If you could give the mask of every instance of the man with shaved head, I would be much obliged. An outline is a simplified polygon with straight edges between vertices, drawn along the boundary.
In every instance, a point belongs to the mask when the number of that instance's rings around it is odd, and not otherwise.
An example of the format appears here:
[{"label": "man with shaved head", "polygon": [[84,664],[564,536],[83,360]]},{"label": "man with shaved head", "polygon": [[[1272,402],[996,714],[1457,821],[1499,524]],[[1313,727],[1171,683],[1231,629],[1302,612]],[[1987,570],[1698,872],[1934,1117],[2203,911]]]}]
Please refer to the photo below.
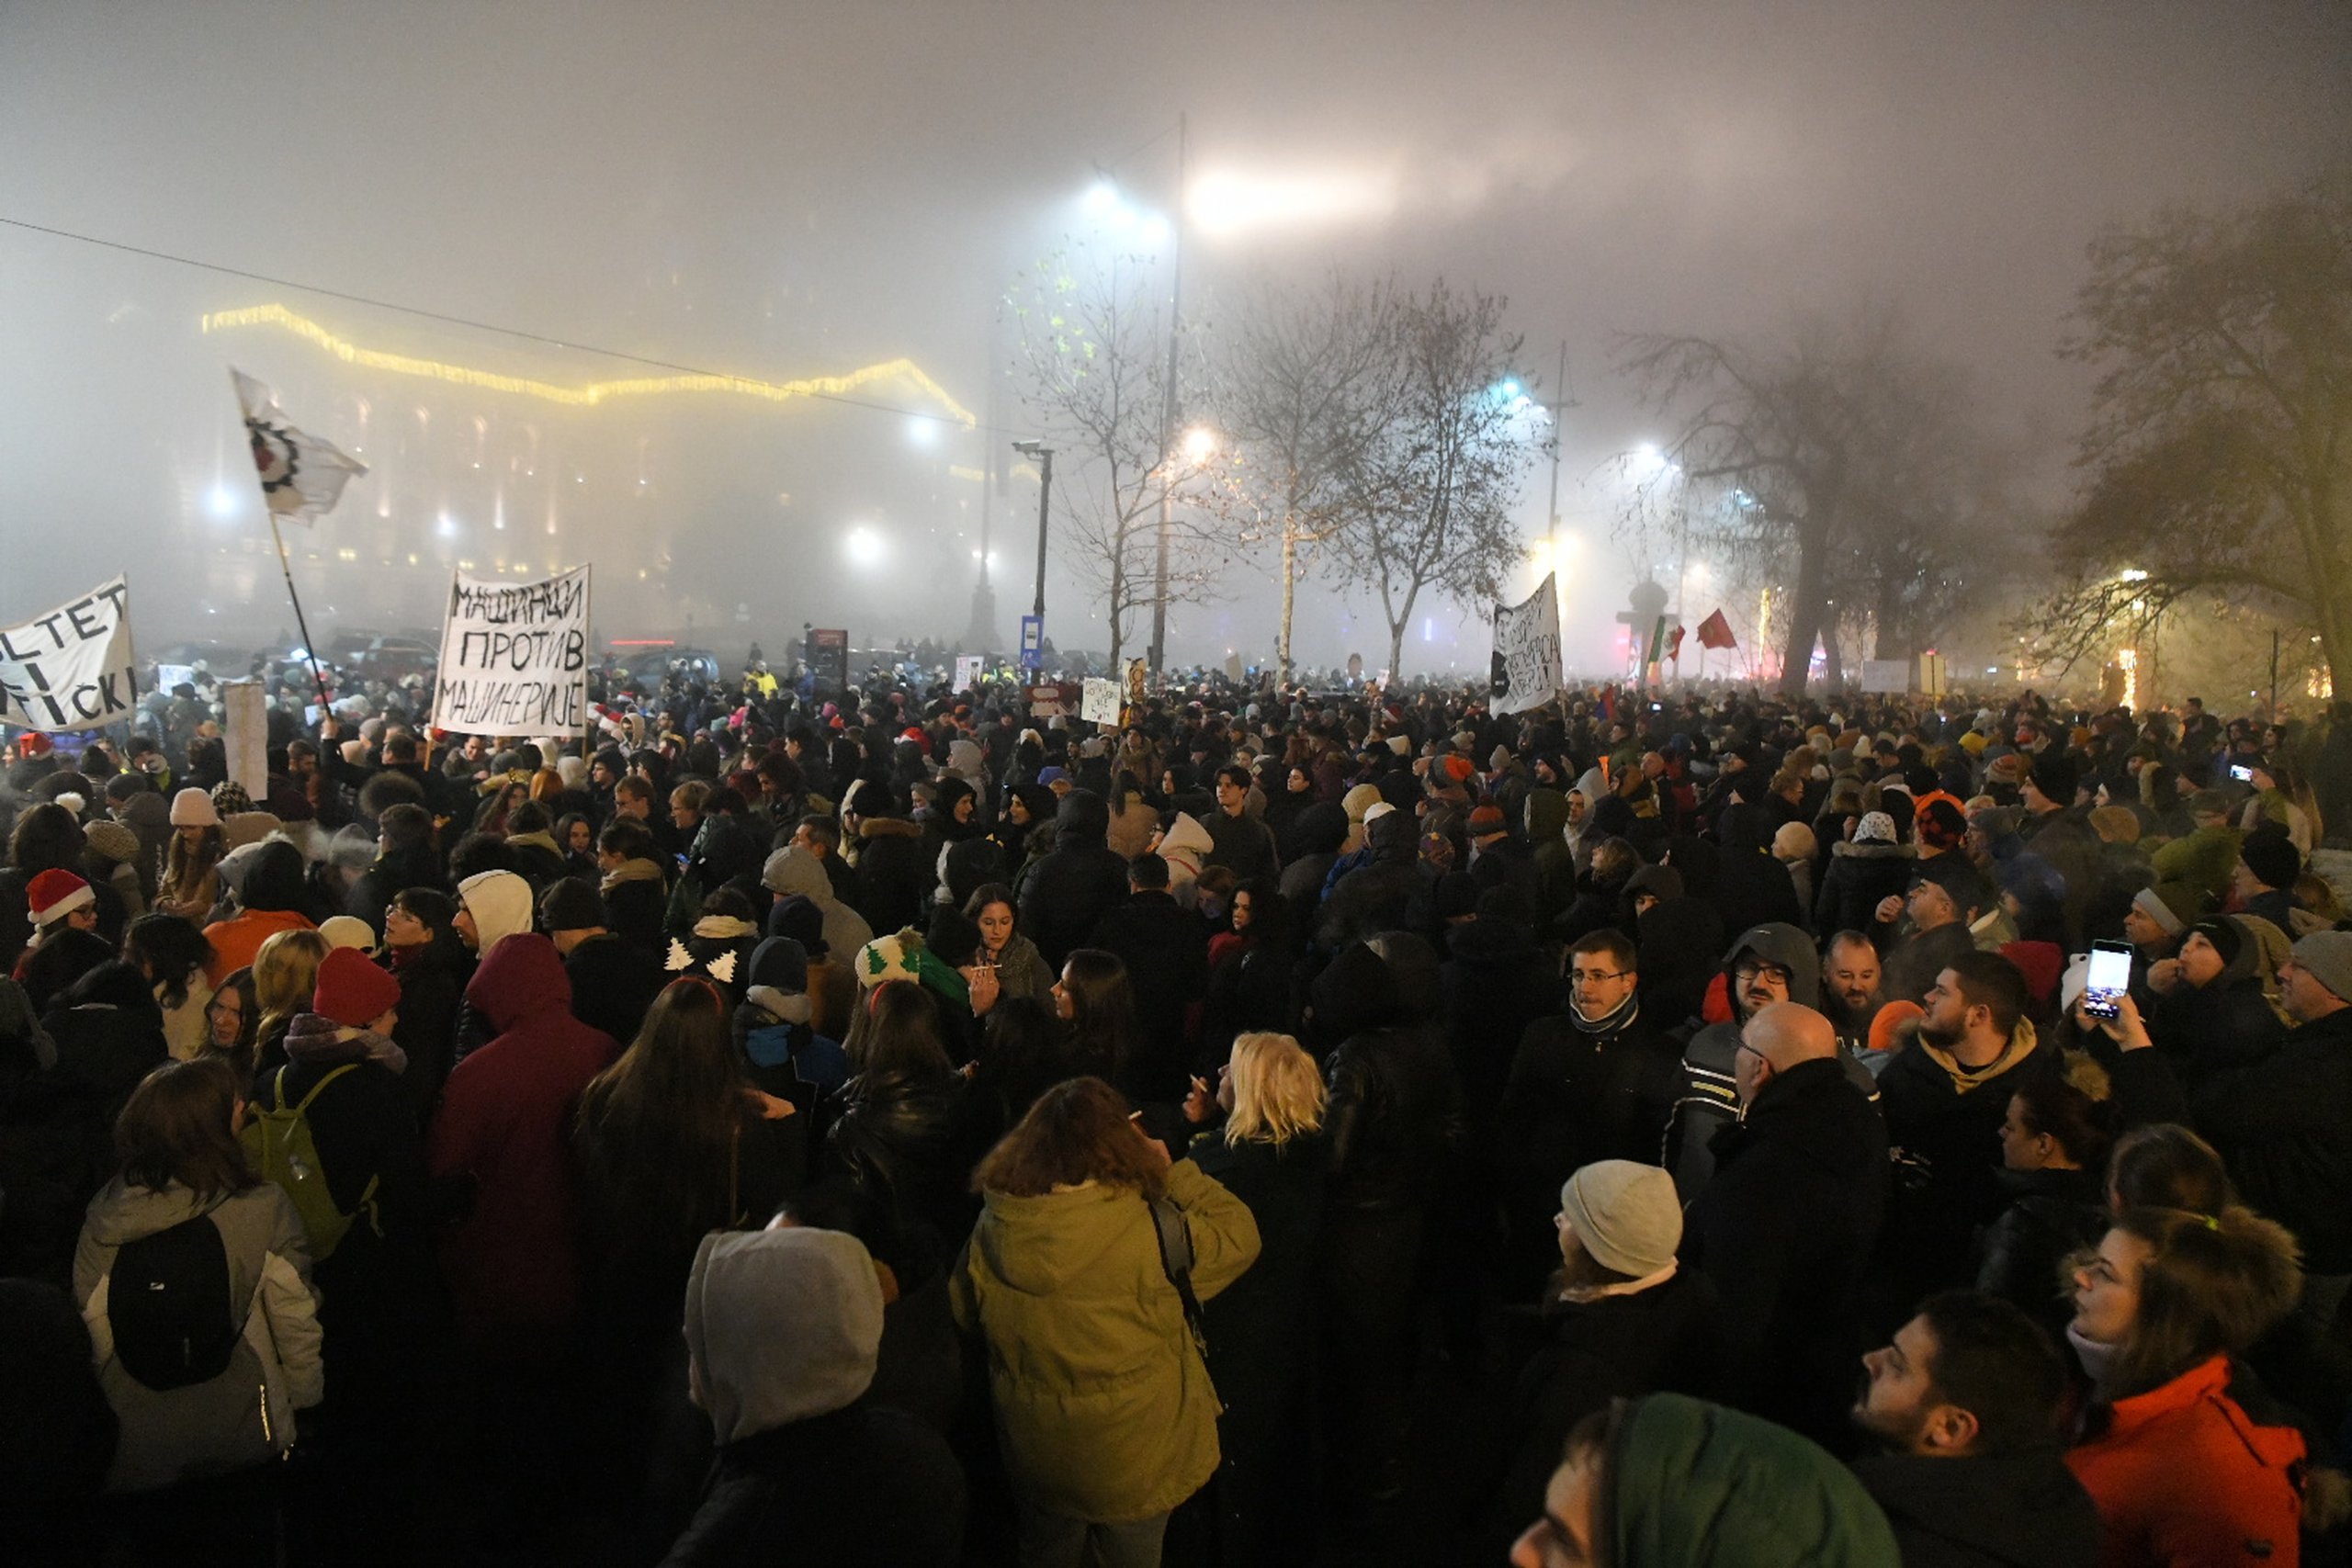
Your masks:
[{"label": "man with shaved head", "polygon": [[1842,1390],[1860,1335],[1860,1285],[1883,1216],[1888,1183],[1888,1139],[1878,1111],[1845,1074],[1832,1021],[1812,1007],[1779,1001],[1758,1009],[1745,1023],[1734,1064],[1740,1118],[1715,1137],[1715,1175],[1687,1210],[1681,1260],[1712,1279],[1724,1303],[1725,1362],[1733,1379],[1731,1402],[1834,1445],[1844,1438]]}]

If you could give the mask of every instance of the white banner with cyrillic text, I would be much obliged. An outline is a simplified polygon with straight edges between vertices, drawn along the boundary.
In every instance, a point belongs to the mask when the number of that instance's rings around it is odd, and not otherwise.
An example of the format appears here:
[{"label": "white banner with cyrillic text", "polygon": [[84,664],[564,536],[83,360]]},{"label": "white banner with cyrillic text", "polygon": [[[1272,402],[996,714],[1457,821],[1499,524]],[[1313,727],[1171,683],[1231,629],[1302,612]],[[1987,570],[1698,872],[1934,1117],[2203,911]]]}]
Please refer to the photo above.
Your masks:
[{"label": "white banner with cyrillic text", "polygon": [[581,735],[591,722],[585,686],[589,629],[590,567],[584,566],[544,580],[522,583],[455,576],[445,625],[432,723],[442,731],[494,735],[566,737]]},{"label": "white banner with cyrillic text", "polygon": [[1535,592],[1520,604],[1496,606],[1489,707],[1496,716],[1516,713],[1551,702],[1558,694],[1564,680],[1555,578],[1548,573]]}]

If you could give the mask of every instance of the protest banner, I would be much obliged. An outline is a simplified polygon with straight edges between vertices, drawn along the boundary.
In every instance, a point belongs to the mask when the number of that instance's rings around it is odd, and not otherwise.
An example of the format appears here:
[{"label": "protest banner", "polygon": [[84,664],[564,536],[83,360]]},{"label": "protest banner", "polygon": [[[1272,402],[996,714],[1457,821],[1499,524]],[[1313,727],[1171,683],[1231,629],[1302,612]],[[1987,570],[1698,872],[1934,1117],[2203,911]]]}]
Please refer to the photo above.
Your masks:
[{"label": "protest banner", "polygon": [[984,655],[960,655],[956,657],[953,690],[961,693],[974,690],[978,683],[985,662]]},{"label": "protest banner", "polygon": [[589,627],[590,567],[585,566],[546,579],[519,584],[454,575],[440,657],[432,724],[444,731],[555,737],[582,736],[591,721],[585,684]]},{"label": "protest banner", "polygon": [[267,749],[267,692],[261,681],[224,681],[220,686],[225,715],[225,739],[230,779],[245,789],[249,798],[259,804],[269,799]]},{"label": "protest banner", "polygon": [[1082,683],[1080,716],[1084,720],[1105,726],[1114,726],[1119,722],[1120,705],[1120,683],[1107,678],[1087,677]]},{"label": "protest banner", "polygon": [[1519,605],[1497,605],[1492,661],[1490,710],[1497,715],[1518,713],[1553,701],[1564,681],[1555,578],[1548,573],[1535,592]]},{"label": "protest banner", "polygon": [[0,630],[0,722],[45,732],[68,732],[96,729],[131,718],[138,696],[126,578],[119,576],[77,599],[22,625]]},{"label": "protest banner", "polygon": [[1877,694],[1900,694],[1907,693],[1910,687],[1911,666],[1909,660],[1869,660],[1861,662],[1860,685],[1863,693]]}]

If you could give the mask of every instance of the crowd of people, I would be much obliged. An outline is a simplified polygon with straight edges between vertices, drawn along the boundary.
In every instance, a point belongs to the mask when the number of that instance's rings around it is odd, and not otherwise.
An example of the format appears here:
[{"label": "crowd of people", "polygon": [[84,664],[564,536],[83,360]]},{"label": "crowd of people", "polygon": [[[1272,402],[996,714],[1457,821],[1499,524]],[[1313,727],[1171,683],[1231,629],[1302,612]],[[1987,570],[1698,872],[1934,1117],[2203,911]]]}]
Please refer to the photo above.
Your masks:
[{"label": "crowd of people", "polygon": [[[1371,1561],[1705,1566],[2279,1564],[2342,1556],[2352,1376],[2340,1313],[2352,1269],[2352,924],[2321,864],[2352,823],[2352,704],[2312,726],[2051,704],[1589,689],[1503,716],[1477,691],[1193,687],[1142,700],[1117,728],[1034,716],[1020,688],[886,685],[831,696],[769,680],[602,692],[588,740],[437,733],[402,691],[270,720],[266,787],[246,789],[194,694],[141,733],[9,742],[0,890],[0,1540],[18,1562],[1225,1564]],[[2089,988],[2085,954],[2127,944],[2128,988]]]}]

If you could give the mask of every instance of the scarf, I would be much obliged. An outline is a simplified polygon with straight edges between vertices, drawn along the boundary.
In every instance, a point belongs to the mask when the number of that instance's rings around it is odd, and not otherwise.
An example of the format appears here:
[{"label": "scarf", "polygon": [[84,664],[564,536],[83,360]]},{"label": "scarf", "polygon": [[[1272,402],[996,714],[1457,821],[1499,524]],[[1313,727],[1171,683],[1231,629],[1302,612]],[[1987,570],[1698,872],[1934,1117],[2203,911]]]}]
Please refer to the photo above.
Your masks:
[{"label": "scarf", "polygon": [[1573,1026],[1578,1032],[1592,1035],[1614,1033],[1631,1026],[1638,1014],[1638,992],[1628,993],[1624,1000],[1610,1012],[1595,1019],[1588,1019],[1571,999],[1567,1015]]},{"label": "scarf", "polygon": [[388,1037],[367,1031],[345,1026],[323,1015],[305,1011],[293,1017],[283,1042],[289,1061],[332,1063],[366,1060],[378,1062],[396,1073],[404,1072],[408,1061],[404,1051]]},{"label": "scarf", "polygon": [[2066,1338],[2075,1350],[2085,1373],[2102,1390],[2117,1347],[2086,1339],[2071,1322],[2065,1331]]},{"label": "scarf", "polygon": [[639,857],[630,859],[605,874],[600,884],[601,890],[608,894],[624,884],[643,881],[662,882],[663,878],[661,867],[651,860]]}]

